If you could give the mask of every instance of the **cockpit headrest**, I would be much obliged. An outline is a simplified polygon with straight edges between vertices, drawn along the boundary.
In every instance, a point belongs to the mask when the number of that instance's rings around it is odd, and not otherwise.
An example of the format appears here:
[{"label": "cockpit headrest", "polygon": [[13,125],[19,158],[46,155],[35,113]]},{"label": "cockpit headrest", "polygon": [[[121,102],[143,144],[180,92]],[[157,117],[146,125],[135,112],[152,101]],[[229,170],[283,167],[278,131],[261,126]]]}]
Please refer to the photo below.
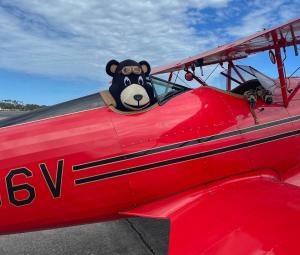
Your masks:
[{"label": "cockpit headrest", "polygon": [[109,91],[107,90],[103,91],[102,92],[101,90],[100,95],[102,98],[104,102],[108,107],[110,106],[115,107],[117,106],[116,102]]}]

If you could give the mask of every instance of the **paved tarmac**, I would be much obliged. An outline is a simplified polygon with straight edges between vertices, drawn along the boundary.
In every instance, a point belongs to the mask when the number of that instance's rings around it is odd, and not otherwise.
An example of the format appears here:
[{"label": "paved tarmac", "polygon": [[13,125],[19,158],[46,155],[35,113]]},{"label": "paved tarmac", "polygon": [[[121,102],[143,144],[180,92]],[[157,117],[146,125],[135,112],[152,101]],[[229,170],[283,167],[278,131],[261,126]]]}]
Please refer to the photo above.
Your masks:
[{"label": "paved tarmac", "polygon": [[55,254],[70,255],[123,255],[127,254],[136,255],[151,255],[155,254],[159,255],[167,254],[168,246],[168,223],[141,218],[137,219],[123,220],[71,227],[12,235],[0,236],[0,255],[51,255]]},{"label": "paved tarmac", "polygon": [[[168,221],[138,218],[115,221],[57,229],[10,235],[0,236],[0,255],[84,255],[154,255],[163,255],[167,254],[168,246],[169,226]],[[19,113],[0,112],[0,119],[2,119]]]}]

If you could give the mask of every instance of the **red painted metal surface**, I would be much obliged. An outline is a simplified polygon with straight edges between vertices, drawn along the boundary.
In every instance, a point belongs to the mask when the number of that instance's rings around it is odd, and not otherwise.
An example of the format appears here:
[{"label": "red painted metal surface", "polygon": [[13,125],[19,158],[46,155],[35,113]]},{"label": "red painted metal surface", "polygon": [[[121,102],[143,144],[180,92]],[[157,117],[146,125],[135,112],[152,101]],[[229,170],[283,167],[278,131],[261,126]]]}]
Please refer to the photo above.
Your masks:
[{"label": "red painted metal surface", "polygon": [[[207,65],[218,64],[222,65],[224,62],[228,62],[228,70],[231,74],[231,68],[234,70],[242,82],[245,82],[244,78],[236,68],[232,61],[247,57],[251,54],[254,54],[263,51],[274,49],[276,60],[282,97],[284,106],[287,107],[295,93],[295,92],[288,96],[286,80],[284,72],[284,66],[281,54],[281,48],[285,48],[289,46],[294,46],[296,57],[298,53],[296,45],[300,43],[300,17],[284,24],[267,30],[262,31],[247,37],[225,45],[216,48],[200,54],[169,64],[154,68],[152,71],[152,75],[184,70],[186,70],[191,67],[200,66],[200,68]],[[227,77],[227,90],[232,86],[228,76],[223,73],[220,73]],[[200,84],[205,85],[203,82],[195,77],[195,78]],[[295,90],[296,91],[300,88],[300,84]],[[238,81],[231,77],[232,80]]]},{"label": "red painted metal surface", "polygon": [[239,71],[233,63],[232,61],[229,61],[229,64],[233,69],[243,83],[244,82],[246,81]]},{"label": "red painted metal surface", "polygon": [[226,90],[229,91],[231,90],[231,80],[230,78],[232,74],[231,75],[232,71],[232,67],[231,64],[228,64],[228,68],[227,72],[228,76],[226,78]]},{"label": "red painted metal surface", "polygon": [[[254,126],[253,118],[249,111],[249,106],[245,100],[211,88],[203,87],[185,93],[174,98],[166,103],[147,112],[128,115],[117,114],[106,107],[73,114],[0,129],[1,156],[0,187],[1,202],[0,215],[0,230],[2,234],[113,219],[120,217],[119,212],[156,200],[207,182],[261,168],[274,169],[279,175],[288,173],[291,168],[299,167],[299,150],[294,150],[295,146],[299,146],[299,136],[290,137],[276,141],[191,160],[151,168],[147,170],[83,184],[75,184],[74,180],[130,168],[218,149],[294,130],[300,127],[297,121],[255,131],[240,135],[236,135],[189,146],[182,147],[132,159],[106,164],[74,172],[71,166],[94,161],[191,140],[240,130]],[[34,200],[27,204],[19,206],[13,204],[8,194],[7,179],[10,172],[25,166],[31,174],[27,176],[21,173],[12,178],[12,186],[27,184],[34,188]],[[295,100],[288,109],[266,106],[264,111],[257,113],[260,124],[300,114],[296,100],[300,100],[297,93]],[[61,191],[58,197],[54,197],[39,164],[45,163],[54,187],[58,178],[58,161],[64,159],[62,178]],[[27,188],[13,192],[14,198],[19,201],[26,200],[30,195]]]},{"label": "red painted metal surface", "polygon": [[284,73],[284,67],[281,55],[281,49],[279,45],[278,47],[278,37],[276,32],[273,32],[272,35],[275,46],[274,48],[275,50],[275,55],[278,71],[279,78],[281,90],[284,106],[287,107],[288,103],[287,89],[286,85],[286,81]]},{"label": "red painted metal surface", "polygon": [[165,219],[170,220],[170,227],[169,254],[175,255],[184,254],[194,255],[199,254],[230,254],[234,255],[251,254],[295,254],[299,250],[298,237],[300,233],[300,223],[299,219],[300,207],[295,205],[299,203],[300,191],[299,187],[281,183],[276,173],[270,170],[264,170],[250,173],[204,186],[195,188],[187,191],[124,213],[124,215]]},{"label": "red painted metal surface", "polygon": [[[230,254],[261,253],[271,251],[275,254],[295,254],[299,232],[300,140],[299,78],[290,78],[287,87],[292,90],[287,107],[283,107],[284,103],[280,85],[273,92],[273,104],[268,105],[259,99],[254,110],[258,121],[256,125],[248,103],[244,97],[212,88],[207,86],[187,91],[148,111],[129,114],[122,114],[107,107],[99,108],[8,127],[0,128],[0,234],[12,233],[116,219],[132,215],[168,218],[171,222],[170,254]],[[293,28],[297,38],[299,20],[295,20]]]},{"label": "red painted metal surface", "polygon": [[[1,145],[1,166],[0,177],[1,203],[0,214],[2,218],[0,225],[0,233],[6,233],[30,230],[109,219],[117,217],[118,210],[132,205],[131,194],[128,185],[128,178],[124,177],[104,182],[100,185],[74,186],[74,179],[78,174],[72,172],[72,165],[77,162],[102,157],[106,157],[120,153],[120,147],[106,107],[69,115],[1,129],[0,141]],[[31,203],[21,206],[14,205],[8,195],[8,188],[6,182],[7,174],[14,170],[25,166],[33,175],[27,178],[23,173],[12,178],[13,185],[28,184],[34,188],[35,198]],[[57,176],[57,162],[62,159],[64,160],[61,191],[59,197],[54,198],[39,167],[40,163],[45,163],[55,184]],[[15,199],[24,200],[29,196],[28,192],[24,189],[14,193]]]}]

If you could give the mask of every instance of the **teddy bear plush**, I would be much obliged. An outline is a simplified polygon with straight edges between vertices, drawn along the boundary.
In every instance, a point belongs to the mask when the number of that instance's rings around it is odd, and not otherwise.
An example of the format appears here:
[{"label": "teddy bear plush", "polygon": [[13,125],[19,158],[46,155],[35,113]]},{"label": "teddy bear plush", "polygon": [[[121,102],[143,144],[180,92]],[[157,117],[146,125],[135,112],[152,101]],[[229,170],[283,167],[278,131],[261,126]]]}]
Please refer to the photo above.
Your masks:
[{"label": "teddy bear plush", "polygon": [[112,96],[115,100],[117,105],[116,108],[122,111],[138,111],[144,109],[148,107],[156,102],[154,94],[154,90],[151,84],[147,82],[146,77],[149,76],[151,69],[149,63],[145,61],[137,62],[133,60],[128,59],[119,63],[119,62],[115,60],[111,60],[107,63],[106,68],[106,72],[113,78],[109,90]]}]

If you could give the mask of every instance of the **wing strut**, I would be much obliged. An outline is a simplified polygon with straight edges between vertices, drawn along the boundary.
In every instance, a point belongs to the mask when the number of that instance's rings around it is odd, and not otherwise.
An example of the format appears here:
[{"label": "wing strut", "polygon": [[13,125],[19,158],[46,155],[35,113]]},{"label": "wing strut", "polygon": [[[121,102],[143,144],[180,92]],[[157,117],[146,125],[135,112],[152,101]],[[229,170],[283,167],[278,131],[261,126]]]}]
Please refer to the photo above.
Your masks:
[{"label": "wing strut", "polygon": [[287,90],[286,81],[284,73],[284,65],[282,60],[280,46],[278,45],[279,43],[278,36],[275,30],[272,32],[272,36],[274,43],[275,55],[277,66],[279,76],[280,84],[282,95],[284,106],[287,107],[288,105],[288,101]]},{"label": "wing strut", "polygon": [[290,28],[292,37],[293,47],[294,45],[295,56],[298,56],[298,50],[296,40],[297,42],[295,35],[292,23],[290,26]]}]

